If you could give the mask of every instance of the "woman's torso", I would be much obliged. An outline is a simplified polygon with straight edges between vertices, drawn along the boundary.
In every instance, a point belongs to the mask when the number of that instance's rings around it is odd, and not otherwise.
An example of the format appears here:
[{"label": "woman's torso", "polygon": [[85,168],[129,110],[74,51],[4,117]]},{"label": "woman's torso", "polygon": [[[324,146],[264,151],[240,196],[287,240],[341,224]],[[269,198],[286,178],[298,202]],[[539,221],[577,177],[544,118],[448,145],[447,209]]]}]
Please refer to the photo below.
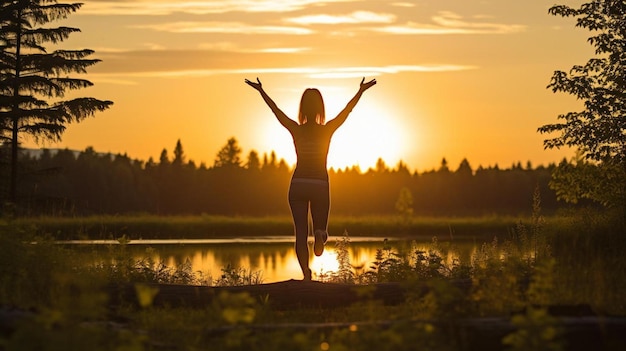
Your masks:
[{"label": "woman's torso", "polygon": [[327,167],[327,156],[332,135],[334,130],[326,126],[313,123],[308,124],[299,125],[291,131],[297,155],[297,163],[294,171],[293,178],[328,180]]}]

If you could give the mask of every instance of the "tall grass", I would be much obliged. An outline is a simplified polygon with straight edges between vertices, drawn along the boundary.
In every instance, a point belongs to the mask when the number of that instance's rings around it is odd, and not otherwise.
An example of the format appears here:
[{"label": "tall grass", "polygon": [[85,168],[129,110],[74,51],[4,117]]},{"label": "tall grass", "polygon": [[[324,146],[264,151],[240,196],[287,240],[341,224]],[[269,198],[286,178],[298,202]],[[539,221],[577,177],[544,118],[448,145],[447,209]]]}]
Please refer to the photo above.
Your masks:
[{"label": "tall grass", "polygon": [[[59,240],[92,239],[116,239],[124,236],[129,239],[198,239],[261,236],[284,236],[293,235],[293,226],[291,217],[232,217],[208,215],[190,216],[158,216],[154,215],[112,216],[104,215],[83,217],[36,217],[16,218],[11,221],[12,225],[30,230],[41,236],[45,235]],[[396,216],[378,216],[356,217],[331,215],[329,229],[330,235],[339,236],[346,230],[353,236],[402,237],[427,237],[438,236],[442,242],[460,238],[486,238],[505,235],[520,223],[527,223],[532,219],[525,217],[507,217],[495,216],[473,217],[426,217],[414,216],[406,219]],[[545,219],[547,223],[557,225],[567,219],[559,216]]]}]

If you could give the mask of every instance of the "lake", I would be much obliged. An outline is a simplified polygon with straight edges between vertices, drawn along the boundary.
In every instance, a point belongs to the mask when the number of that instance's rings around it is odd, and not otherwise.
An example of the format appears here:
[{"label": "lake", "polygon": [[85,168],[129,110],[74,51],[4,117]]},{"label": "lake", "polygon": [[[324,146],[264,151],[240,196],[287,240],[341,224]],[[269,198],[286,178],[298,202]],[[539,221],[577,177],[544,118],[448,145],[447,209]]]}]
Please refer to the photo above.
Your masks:
[{"label": "lake", "polygon": [[[303,279],[293,246],[295,239],[291,236],[185,240],[135,240],[128,243],[126,248],[133,259],[138,260],[149,258],[156,262],[162,262],[169,267],[177,267],[189,260],[193,272],[200,272],[202,276],[217,280],[223,273],[222,269],[228,266],[238,268],[242,268],[249,272],[259,272],[264,283],[268,283],[294,279]],[[384,238],[362,237],[350,237],[348,249],[351,266],[360,267],[360,274],[368,270],[376,258],[376,251],[384,247]],[[119,242],[115,240],[81,240],[79,241],[62,241],[58,243],[75,248],[77,252],[85,254],[86,264],[95,264],[104,257],[98,253],[117,248]],[[342,237],[330,237],[323,255],[317,258],[312,252],[312,237],[310,241],[311,267],[314,279],[324,273],[334,272],[338,269],[336,242]],[[465,262],[470,258],[476,246],[473,242],[460,243],[455,241],[454,245],[447,243],[439,243],[442,254],[449,261],[458,256]],[[432,241],[427,239],[416,240],[398,239],[389,239],[388,244],[393,250],[406,249],[413,243],[418,249],[427,249],[432,247]]]}]

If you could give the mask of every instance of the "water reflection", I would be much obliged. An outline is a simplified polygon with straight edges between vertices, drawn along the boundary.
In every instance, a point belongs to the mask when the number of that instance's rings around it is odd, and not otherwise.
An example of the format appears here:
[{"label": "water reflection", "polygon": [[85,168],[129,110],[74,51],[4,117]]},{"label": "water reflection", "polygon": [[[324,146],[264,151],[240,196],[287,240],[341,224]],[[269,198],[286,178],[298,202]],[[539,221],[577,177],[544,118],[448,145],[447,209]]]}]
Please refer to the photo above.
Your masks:
[{"label": "water reflection", "polygon": [[[189,260],[193,272],[200,272],[203,277],[210,278],[214,281],[220,278],[225,267],[242,268],[249,272],[260,272],[263,283],[268,283],[294,279],[302,279],[302,275],[293,246],[293,239],[289,237],[281,237],[275,240],[271,238],[237,239],[229,239],[214,241],[135,241],[124,247],[136,261],[149,258],[158,263],[162,262],[169,267],[177,267]],[[358,267],[360,273],[367,271],[376,259],[376,251],[384,247],[382,238],[350,238],[348,249],[350,264],[354,267]],[[314,256],[311,249],[311,267],[315,279],[321,275],[337,271],[338,267],[336,243],[329,241],[323,255],[319,257]],[[456,243],[452,246],[446,242],[440,246],[440,253],[450,264],[455,257],[465,262],[471,257],[475,245],[471,243],[462,244]],[[99,250],[116,250],[119,245],[115,242],[100,243],[90,242],[64,242],[73,246],[84,246],[75,244],[90,244],[88,251],[93,264],[97,259]],[[410,246],[414,249],[427,250],[433,247],[428,239],[420,242],[401,240],[387,242],[394,251],[407,250]]]},{"label": "water reflection", "polygon": [[[243,268],[251,272],[260,272],[264,283],[268,283],[293,279],[302,279],[302,273],[300,269],[292,242],[286,242],[276,243],[267,243],[244,244],[240,243],[211,245],[173,245],[153,246],[147,251],[140,247],[133,247],[133,257],[137,259],[149,257],[158,262],[163,261],[167,266],[174,267],[182,264],[187,260],[191,261],[192,270],[216,280],[223,274],[222,269],[228,266]],[[369,266],[375,260],[376,250],[382,247],[382,242],[352,242],[348,250],[350,263],[355,266]],[[314,277],[324,273],[334,272],[338,270],[337,253],[334,243],[329,243],[323,255],[319,257],[313,256],[311,247],[311,268],[314,273]]]}]

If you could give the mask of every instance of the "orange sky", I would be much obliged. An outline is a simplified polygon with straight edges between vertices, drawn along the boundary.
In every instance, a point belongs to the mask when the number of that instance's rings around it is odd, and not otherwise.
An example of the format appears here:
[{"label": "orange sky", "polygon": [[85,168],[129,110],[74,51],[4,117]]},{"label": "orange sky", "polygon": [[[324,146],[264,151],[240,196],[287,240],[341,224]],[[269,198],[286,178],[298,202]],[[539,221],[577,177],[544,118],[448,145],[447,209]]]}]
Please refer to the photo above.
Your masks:
[{"label": "orange sky", "polygon": [[[574,64],[584,64],[594,51],[585,41],[590,33],[574,27],[574,20],[551,16],[546,12],[553,3],[542,0],[433,0],[425,1],[258,0],[200,1],[160,0],[86,1],[82,9],[61,24],[82,29],[62,44],[69,49],[91,48],[102,62],[90,69],[87,78],[96,85],[77,94],[115,101],[112,108],[78,124],[69,125],[60,143],[40,143],[42,147],[66,147],[80,151],[91,145],[99,152],[125,153],[139,159],[157,158],[164,147],[171,154],[177,140],[181,139],[187,158],[211,166],[217,153],[230,137],[236,137],[245,154],[254,149],[261,154],[272,150],[291,163],[296,160],[289,134],[281,127],[255,91],[243,83],[245,78],[260,77],[267,92],[290,117],[295,118],[301,92],[308,87],[318,87],[324,96],[328,119],[332,118],[356,92],[361,78],[377,78],[378,84],[366,92],[344,126],[335,134],[329,157],[329,166],[341,167],[358,163],[364,171],[382,156],[390,167],[402,159],[410,168],[421,171],[436,168],[444,156],[454,170],[464,157],[475,167],[497,164],[505,168],[516,162],[546,164],[572,155],[571,150],[544,151],[538,126],[557,121],[557,115],[582,108],[572,96],[551,93],[546,87],[554,70],[569,70]],[[556,1],[576,7],[581,1]],[[25,146],[37,145],[27,139]]]}]

